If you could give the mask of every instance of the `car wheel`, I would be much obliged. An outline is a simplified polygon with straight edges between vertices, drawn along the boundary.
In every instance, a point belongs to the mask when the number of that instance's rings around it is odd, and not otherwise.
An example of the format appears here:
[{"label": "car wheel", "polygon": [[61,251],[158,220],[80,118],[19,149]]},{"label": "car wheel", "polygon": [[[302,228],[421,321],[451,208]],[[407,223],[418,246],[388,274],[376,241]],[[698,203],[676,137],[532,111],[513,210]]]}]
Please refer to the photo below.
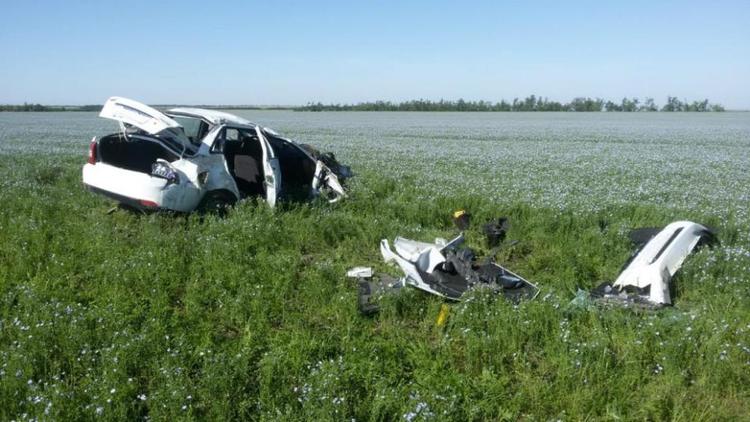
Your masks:
[{"label": "car wheel", "polygon": [[204,197],[197,209],[202,214],[212,214],[224,217],[228,212],[229,208],[234,204],[235,200],[228,195],[221,192],[209,192]]}]

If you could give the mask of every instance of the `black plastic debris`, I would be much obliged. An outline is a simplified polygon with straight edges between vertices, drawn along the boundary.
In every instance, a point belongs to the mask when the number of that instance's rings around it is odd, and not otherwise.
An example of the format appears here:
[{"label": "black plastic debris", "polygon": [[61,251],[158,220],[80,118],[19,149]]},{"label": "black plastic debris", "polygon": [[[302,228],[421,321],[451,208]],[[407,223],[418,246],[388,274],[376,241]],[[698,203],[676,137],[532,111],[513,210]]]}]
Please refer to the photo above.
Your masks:
[{"label": "black plastic debris", "polygon": [[358,284],[358,309],[361,314],[368,316],[378,313],[380,309],[378,302],[385,295],[399,291],[403,285],[400,280],[385,274],[374,274],[370,277],[356,277]]},{"label": "black plastic debris", "polygon": [[358,279],[358,309],[360,313],[367,316],[376,314],[379,310],[379,307],[373,299],[375,287],[373,283],[365,279]]},{"label": "black plastic debris", "polygon": [[521,277],[498,265],[490,259],[485,260],[481,263],[477,260],[476,253],[470,248],[460,248],[445,251],[446,262],[440,268],[436,268],[431,274],[420,274],[428,283],[431,279],[436,290],[442,291],[449,298],[459,300],[466,291],[476,287],[485,287],[502,294],[511,301],[516,302],[524,298],[533,298],[538,291],[536,287]]},{"label": "black plastic debris", "polygon": [[612,305],[636,308],[641,309],[651,310],[660,308],[662,305],[654,303],[648,300],[651,287],[641,288],[630,286],[620,289],[613,287],[611,283],[607,282],[603,282],[590,292],[590,298],[599,303],[607,305]]},{"label": "black plastic debris", "polygon": [[508,228],[509,229],[510,225],[507,217],[501,217],[496,220],[491,221],[483,226],[483,231],[486,237],[488,246],[491,248],[497,248],[505,239]]},{"label": "black plastic debris", "polygon": [[494,262],[494,257],[491,255],[479,260],[473,249],[461,246],[464,240],[463,233],[447,242],[443,239],[436,239],[434,244],[397,237],[392,247],[386,239],[381,240],[381,253],[385,261],[394,263],[399,266],[404,273],[402,280],[403,285],[409,285],[432,294],[459,301],[463,299],[465,294],[472,289],[487,289],[495,293],[501,294],[515,303],[523,299],[533,299],[538,293],[538,287],[516,274]]}]

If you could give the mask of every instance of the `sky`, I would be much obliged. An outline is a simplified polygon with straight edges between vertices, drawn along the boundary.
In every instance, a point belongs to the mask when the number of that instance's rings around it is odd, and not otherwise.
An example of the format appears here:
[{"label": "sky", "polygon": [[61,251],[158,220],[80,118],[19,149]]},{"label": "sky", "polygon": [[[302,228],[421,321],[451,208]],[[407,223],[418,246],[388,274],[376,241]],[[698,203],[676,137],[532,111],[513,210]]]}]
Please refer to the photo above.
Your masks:
[{"label": "sky", "polygon": [[378,100],[457,99],[496,101],[535,94],[559,101],[586,96],[617,100],[623,97],[652,97],[661,105],[669,95],[690,100],[706,98],[732,109],[750,109],[750,1],[477,1],[230,1],[32,1],[0,0],[0,104],[34,103],[51,104],[101,104],[109,96],[118,95],[153,104],[296,105],[310,102],[349,103]]}]

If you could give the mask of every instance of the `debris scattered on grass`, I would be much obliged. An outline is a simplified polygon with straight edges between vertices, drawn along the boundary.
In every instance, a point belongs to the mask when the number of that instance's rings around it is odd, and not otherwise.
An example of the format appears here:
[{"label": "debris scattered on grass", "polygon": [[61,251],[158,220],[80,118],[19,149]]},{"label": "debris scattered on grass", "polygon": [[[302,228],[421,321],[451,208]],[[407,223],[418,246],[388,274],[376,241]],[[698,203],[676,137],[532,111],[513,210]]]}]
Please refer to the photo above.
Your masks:
[{"label": "debris scattered on grass", "polygon": [[436,321],[436,326],[438,327],[442,327],[446,324],[449,314],[450,310],[450,306],[446,304],[442,304]]},{"label": "debris scattered on grass", "polygon": [[533,298],[538,292],[538,288],[520,276],[493,262],[479,263],[472,248],[460,247],[465,237],[461,234],[447,243],[437,241],[431,244],[398,237],[394,240],[393,249],[385,238],[381,242],[381,254],[386,262],[395,262],[404,273],[403,284],[410,285],[430,293],[453,300],[461,300],[464,293],[473,288],[485,287],[503,295],[514,303],[526,298]]},{"label": "debris scattered on grass", "polygon": [[[466,292],[475,288],[488,288],[517,304],[521,299],[533,299],[539,292],[538,287],[518,275],[494,262],[494,256],[505,238],[506,232],[509,226],[507,218],[501,217],[484,225],[483,229],[488,237],[488,244],[494,248],[489,255],[479,262],[473,249],[461,246],[465,240],[463,232],[449,241],[437,237],[433,244],[399,237],[394,240],[393,250],[387,239],[381,240],[380,251],[386,263],[396,263],[405,274],[398,281],[389,276],[380,275],[373,278],[372,268],[368,267],[356,267],[349,270],[347,276],[359,279],[359,291],[358,304],[361,313],[369,315],[377,312],[378,308],[375,302],[379,294],[399,289],[404,286],[409,285],[432,294],[452,300],[460,301]],[[462,208],[452,214],[453,222],[460,228],[465,229],[469,227],[471,214]],[[441,326],[447,317],[447,309],[442,309],[436,325]]]},{"label": "debris scattered on grass", "polygon": [[354,278],[367,278],[372,277],[373,273],[371,267],[355,267],[347,271],[347,277]]},{"label": "debris scattered on grass", "polygon": [[468,229],[470,225],[471,217],[470,213],[463,209],[455,210],[452,215],[454,223],[458,229],[463,231]]},{"label": "debris scattered on grass", "polygon": [[507,217],[501,217],[496,220],[491,221],[483,226],[483,231],[486,235],[488,246],[491,248],[495,248],[500,246],[506,237],[506,233],[509,228],[509,222]]},{"label": "debris scattered on grass", "polygon": [[398,292],[404,285],[402,281],[390,276],[386,274],[371,275],[367,277],[357,277],[358,284],[359,289],[357,297],[357,309],[364,315],[375,315],[380,309],[378,302],[382,297],[390,293]]},{"label": "debris scattered on grass", "polygon": [[687,256],[698,246],[716,244],[717,240],[715,231],[699,224],[688,221],[676,221],[661,229],[647,228],[633,230],[628,237],[639,247],[625,264],[622,271],[613,284],[605,283],[598,286],[591,292],[592,296],[603,302],[617,302],[649,308],[671,305],[670,284],[671,278],[679,269]]}]

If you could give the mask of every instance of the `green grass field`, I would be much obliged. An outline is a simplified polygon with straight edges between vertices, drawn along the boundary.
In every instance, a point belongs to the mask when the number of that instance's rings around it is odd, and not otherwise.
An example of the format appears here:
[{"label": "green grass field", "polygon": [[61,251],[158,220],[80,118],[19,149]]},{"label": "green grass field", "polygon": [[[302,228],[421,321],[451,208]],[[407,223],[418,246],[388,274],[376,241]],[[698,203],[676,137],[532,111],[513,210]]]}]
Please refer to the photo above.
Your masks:
[{"label": "green grass field", "polygon": [[[628,120],[583,130],[590,122],[553,121],[560,139],[541,116],[508,124],[509,133],[482,120],[440,124],[410,116],[391,129],[378,114],[361,123],[346,113],[303,124],[294,121],[294,114],[258,114],[276,129],[330,149],[355,169],[350,198],[336,204],[318,202],[269,208],[260,202],[242,202],[225,219],[107,212],[113,204],[84,190],[79,179],[87,142],[99,122],[68,128],[62,124],[78,117],[50,117],[53,129],[40,135],[26,117],[0,117],[0,420],[132,419],[353,420],[738,420],[750,416],[750,267],[747,174],[749,134],[746,116],[706,123],[700,131],[691,125],[650,119],[636,134]],[[445,327],[435,324],[443,300],[412,289],[383,300],[380,314],[366,318],[357,312],[356,283],[344,276],[347,268],[363,264],[399,276],[398,270],[381,263],[378,240],[398,235],[427,241],[456,234],[449,213],[465,206],[476,224],[466,233],[468,245],[486,253],[479,225],[493,217],[510,216],[509,238],[520,242],[499,252],[498,261],[542,288],[537,299],[516,305],[478,291],[465,302],[453,304]],[[632,227],[660,225],[685,218],[720,228],[721,246],[692,254],[674,280],[674,306],[656,311],[570,306],[576,292],[615,278],[632,249],[625,233]],[[47,139],[51,153],[18,133]],[[691,152],[690,157],[669,156],[674,149]],[[671,128],[677,135],[656,143]],[[681,132],[699,134],[683,140]]]}]

